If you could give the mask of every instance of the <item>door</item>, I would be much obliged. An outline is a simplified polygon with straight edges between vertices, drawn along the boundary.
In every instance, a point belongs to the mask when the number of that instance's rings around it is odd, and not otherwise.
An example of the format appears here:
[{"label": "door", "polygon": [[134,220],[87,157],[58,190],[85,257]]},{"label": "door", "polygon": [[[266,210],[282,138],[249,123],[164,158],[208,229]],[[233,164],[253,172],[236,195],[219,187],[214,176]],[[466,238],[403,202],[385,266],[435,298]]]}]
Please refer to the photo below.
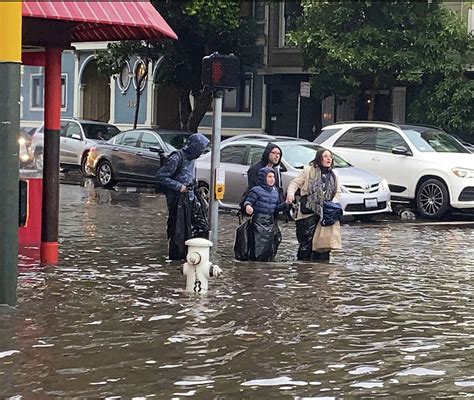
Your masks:
[{"label": "door", "polygon": [[239,205],[242,195],[247,188],[247,171],[249,166],[245,164],[245,157],[247,150],[247,146],[235,144],[227,146],[221,150],[221,154],[220,167],[225,170],[225,187],[224,204]]},{"label": "door", "polygon": [[122,179],[128,179],[135,180],[135,177],[141,165],[141,161],[140,157],[137,153],[141,150],[138,146],[139,140],[142,133],[141,131],[132,131],[124,133],[120,140],[117,140],[115,145],[112,149],[112,156],[111,156],[113,168],[118,177]]},{"label": "door", "polygon": [[108,122],[110,118],[110,81],[107,75],[98,74],[97,64],[94,59],[87,64],[83,73],[83,84],[84,89],[82,101],[83,117],[85,119]]},{"label": "door", "polygon": [[155,182],[158,171],[161,165],[161,157],[159,152],[150,151],[150,147],[159,148],[164,152],[164,147],[163,143],[159,140],[156,134],[149,132],[145,131],[142,136],[140,140],[139,147],[140,149],[137,154],[138,154],[139,158],[138,162],[140,163],[139,170],[137,174],[141,179],[152,182]]},{"label": "door", "polygon": [[60,163],[63,164],[80,165],[80,157],[79,159],[78,154],[82,155],[82,149],[84,148],[85,138],[82,132],[81,127],[78,122],[72,121],[66,123],[62,128],[60,132],[61,139],[60,140]]}]

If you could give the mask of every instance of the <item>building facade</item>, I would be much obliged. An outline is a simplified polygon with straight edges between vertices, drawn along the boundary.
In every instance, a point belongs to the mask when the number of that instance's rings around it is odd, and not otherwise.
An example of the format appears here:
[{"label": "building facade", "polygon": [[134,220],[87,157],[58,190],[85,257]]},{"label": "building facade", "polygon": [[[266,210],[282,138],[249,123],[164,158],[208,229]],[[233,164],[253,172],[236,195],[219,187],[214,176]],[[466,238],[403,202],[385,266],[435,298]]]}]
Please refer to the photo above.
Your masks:
[{"label": "building facade", "polygon": [[[257,39],[255,44],[261,55],[261,61],[255,66],[246,68],[239,89],[224,92],[223,105],[222,134],[227,135],[247,133],[265,133],[300,137],[310,139],[314,138],[322,127],[337,121],[367,118],[367,101],[350,97],[329,97],[321,101],[310,97],[300,96],[302,82],[309,82],[311,76],[302,69],[302,58],[300,50],[290,46],[286,34],[293,29],[302,9],[299,2],[291,1],[270,2],[254,1],[242,2],[242,15],[253,20],[257,27]],[[137,75],[142,67],[143,61],[135,58],[126,63],[119,75],[112,78],[99,74],[95,60],[97,54],[107,48],[107,42],[74,44],[75,50],[63,51],[63,87],[62,116],[107,121],[123,129],[132,128],[136,107]],[[150,75],[141,88],[141,100],[138,119],[139,126],[159,126],[168,127],[179,126],[177,93],[173,88],[161,85],[155,80],[162,60],[149,64]],[[22,94],[21,113],[23,125],[39,126],[43,119],[43,67],[26,67],[22,68]],[[401,123],[405,122],[405,108],[406,90],[402,86],[377,92],[377,107],[374,119]],[[469,18],[471,31],[474,25],[472,9],[467,2],[447,2],[449,6]],[[212,113],[208,112],[203,118],[199,130],[206,133],[211,131]]]}]

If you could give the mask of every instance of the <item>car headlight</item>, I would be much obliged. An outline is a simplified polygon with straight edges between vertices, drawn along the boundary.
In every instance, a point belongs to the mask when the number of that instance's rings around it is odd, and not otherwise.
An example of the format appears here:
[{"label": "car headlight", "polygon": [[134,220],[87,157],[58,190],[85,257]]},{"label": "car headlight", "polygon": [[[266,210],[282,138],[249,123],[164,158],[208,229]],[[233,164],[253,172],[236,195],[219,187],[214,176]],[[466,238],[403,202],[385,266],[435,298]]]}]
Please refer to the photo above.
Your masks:
[{"label": "car headlight", "polygon": [[20,138],[19,137],[18,142],[20,145],[24,145],[26,142],[24,138]]},{"label": "car headlight", "polygon": [[349,191],[342,185],[340,185],[341,191],[343,193],[349,193]]},{"label": "car headlight", "polygon": [[462,168],[456,167],[452,169],[452,172],[457,176],[461,178],[474,178],[474,170],[472,169]]},{"label": "car headlight", "polygon": [[384,191],[390,191],[389,185],[387,180],[386,179],[382,179],[379,185],[379,190]]}]

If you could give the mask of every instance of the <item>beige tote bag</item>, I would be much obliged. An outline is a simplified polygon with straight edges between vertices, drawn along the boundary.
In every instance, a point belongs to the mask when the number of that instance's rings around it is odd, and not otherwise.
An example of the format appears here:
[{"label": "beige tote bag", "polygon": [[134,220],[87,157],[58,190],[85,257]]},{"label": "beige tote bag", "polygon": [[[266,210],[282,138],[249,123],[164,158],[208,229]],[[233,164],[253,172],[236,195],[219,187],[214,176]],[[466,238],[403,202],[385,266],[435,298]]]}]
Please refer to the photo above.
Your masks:
[{"label": "beige tote bag", "polygon": [[334,224],[329,226],[322,226],[320,222],[318,222],[313,239],[313,251],[319,251],[338,250],[342,248],[341,229],[339,221]]}]

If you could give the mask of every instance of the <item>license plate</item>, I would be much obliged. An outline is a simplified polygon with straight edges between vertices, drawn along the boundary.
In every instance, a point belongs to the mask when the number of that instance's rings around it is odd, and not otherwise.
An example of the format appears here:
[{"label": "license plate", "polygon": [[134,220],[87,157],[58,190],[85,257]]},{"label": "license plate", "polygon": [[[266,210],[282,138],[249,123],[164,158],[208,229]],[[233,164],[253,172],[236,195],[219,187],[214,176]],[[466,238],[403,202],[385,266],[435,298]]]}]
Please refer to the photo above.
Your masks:
[{"label": "license plate", "polygon": [[376,208],[378,205],[377,199],[375,198],[372,198],[368,199],[364,199],[365,207],[368,208]]}]

